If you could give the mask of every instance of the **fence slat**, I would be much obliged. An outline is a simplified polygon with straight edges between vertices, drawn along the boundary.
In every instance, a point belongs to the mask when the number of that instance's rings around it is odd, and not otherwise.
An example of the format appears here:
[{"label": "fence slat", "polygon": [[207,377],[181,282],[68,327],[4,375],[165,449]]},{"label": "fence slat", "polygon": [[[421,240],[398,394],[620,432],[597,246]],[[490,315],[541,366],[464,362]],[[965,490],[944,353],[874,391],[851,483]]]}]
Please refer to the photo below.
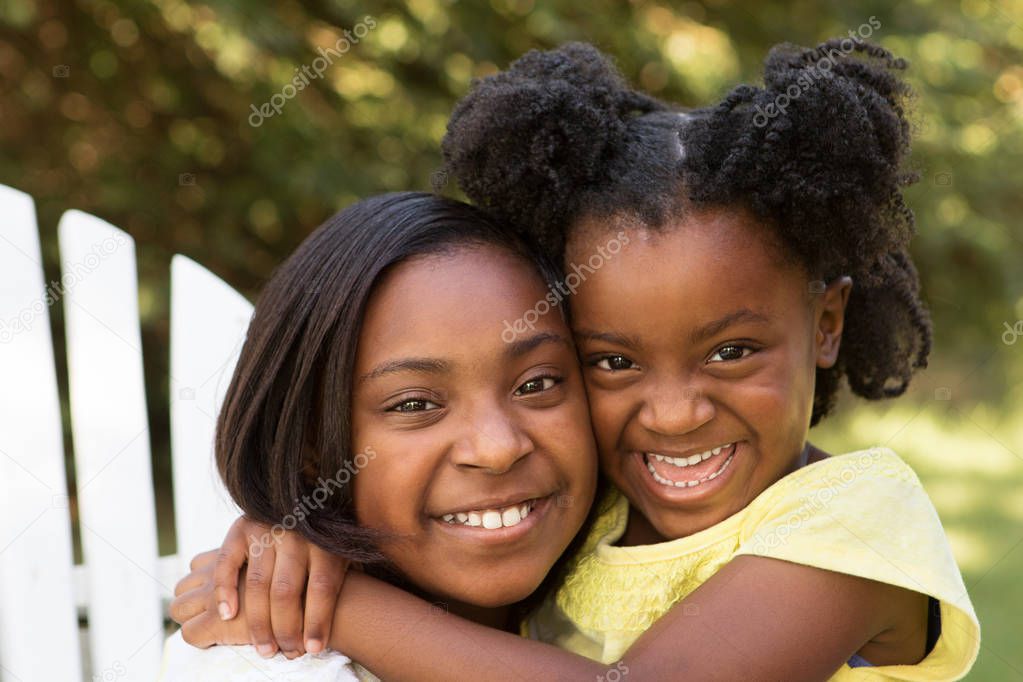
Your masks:
[{"label": "fence slat", "polygon": [[213,448],[216,420],[251,318],[253,307],[243,296],[207,270],[188,258],[176,254],[172,260],[171,341],[171,405],[172,457],[178,554],[184,570],[193,555],[220,546],[229,524],[241,513],[225,491],[215,467]]},{"label": "fence slat", "polygon": [[72,592],[72,551],[60,409],[48,309],[52,298],[44,279],[34,203],[28,195],[0,185],[0,386],[0,522],[0,680],[27,682],[47,682],[51,680],[81,680],[82,674],[74,596]]},{"label": "fence slat", "polygon": [[124,680],[153,680],[159,671],[163,629],[160,599],[173,593],[173,585],[163,585],[158,578],[156,528],[138,308],[138,294],[134,242],[127,234],[91,215],[70,210],[61,218],[59,230],[68,356],[69,385],[80,525],[87,578],[90,644],[93,674],[102,676],[109,670]]}]

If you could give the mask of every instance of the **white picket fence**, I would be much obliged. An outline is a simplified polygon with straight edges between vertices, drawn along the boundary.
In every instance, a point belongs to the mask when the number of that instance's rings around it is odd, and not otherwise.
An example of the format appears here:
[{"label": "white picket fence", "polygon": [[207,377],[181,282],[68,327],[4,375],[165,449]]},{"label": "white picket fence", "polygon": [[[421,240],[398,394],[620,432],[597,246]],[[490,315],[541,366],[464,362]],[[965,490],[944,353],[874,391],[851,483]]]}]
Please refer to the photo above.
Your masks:
[{"label": "white picket fence", "polygon": [[[191,555],[218,546],[238,511],[222,487],[213,462],[213,437],[216,418],[253,310],[241,295],[193,261],[177,254],[171,265],[170,407],[177,555],[159,558],[144,385],[134,241],[126,233],[91,215],[69,210],[59,223],[61,280],[45,283],[34,203],[29,196],[0,184],[0,681],[13,682],[99,680],[154,681],[159,670],[167,602]],[[58,299],[64,306],[78,519],[85,565],[74,566],[60,409],[48,307]],[[79,618],[87,619],[87,651],[81,651]]]}]

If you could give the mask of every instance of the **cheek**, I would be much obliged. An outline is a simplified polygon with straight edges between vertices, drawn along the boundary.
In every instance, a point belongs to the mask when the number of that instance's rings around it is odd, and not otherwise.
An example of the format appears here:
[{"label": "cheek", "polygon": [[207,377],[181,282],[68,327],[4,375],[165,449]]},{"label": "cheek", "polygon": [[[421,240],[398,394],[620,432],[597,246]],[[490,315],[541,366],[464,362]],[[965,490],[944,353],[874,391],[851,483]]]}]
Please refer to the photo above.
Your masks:
[{"label": "cheek", "polygon": [[430,480],[430,473],[422,460],[409,454],[418,452],[414,446],[378,438],[371,446],[376,455],[366,466],[360,469],[353,479],[353,491],[357,519],[360,525],[406,531],[417,527],[421,524],[422,501]]},{"label": "cheek", "polygon": [[764,443],[774,443],[786,451],[791,447],[793,438],[801,439],[805,436],[813,394],[812,380],[808,383],[801,368],[779,365],[777,369],[748,384],[733,394],[730,403],[743,419],[752,424]]},{"label": "cheek", "polygon": [[601,455],[615,451],[632,412],[632,400],[627,391],[610,391],[591,388],[589,396],[590,417],[593,425],[593,429]]}]

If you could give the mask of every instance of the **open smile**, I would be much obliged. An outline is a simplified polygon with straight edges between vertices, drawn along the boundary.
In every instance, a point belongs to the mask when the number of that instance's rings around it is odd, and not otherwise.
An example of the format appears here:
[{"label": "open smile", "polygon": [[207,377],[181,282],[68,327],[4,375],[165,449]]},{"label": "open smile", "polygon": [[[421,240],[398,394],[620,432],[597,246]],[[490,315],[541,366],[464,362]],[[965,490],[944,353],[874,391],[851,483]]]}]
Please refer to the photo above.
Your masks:
[{"label": "open smile", "polygon": [[702,451],[689,454],[681,454],[657,452],[634,452],[633,457],[638,467],[642,468],[641,477],[646,480],[648,489],[659,497],[665,497],[671,500],[686,499],[708,495],[723,486],[732,470],[731,466],[736,456],[738,442],[730,442]]}]

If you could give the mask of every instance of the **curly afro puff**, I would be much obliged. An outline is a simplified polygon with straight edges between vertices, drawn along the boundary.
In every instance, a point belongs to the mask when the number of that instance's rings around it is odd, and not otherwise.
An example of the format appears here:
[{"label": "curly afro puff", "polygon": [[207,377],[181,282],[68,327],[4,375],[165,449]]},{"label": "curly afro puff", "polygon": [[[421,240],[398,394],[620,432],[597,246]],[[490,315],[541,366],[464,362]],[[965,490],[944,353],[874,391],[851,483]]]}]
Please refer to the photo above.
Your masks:
[{"label": "curly afro puff", "polygon": [[715,105],[687,112],[629,88],[611,62],[592,46],[575,43],[546,52],[530,51],[506,71],[479,81],[455,109],[443,145],[446,171],[473,200],[562,260],[568,232],[584,218],[628,216],[655,230],[700,208],[730,206],[747,210],[775,232],[781,244],[813,280],[829,281],[847,274],[853,281],[840,353],[834,368],[818,369],[811,425],[832,410],[843,376],[855,394],[871,400],[903,394],[915,369],[925,366],[931,345],[931,319],[919,295],[919,278],[907,249],[914,230],[914,216],[903,200],[902,188],[918,179],[903,170],[911,139],[905,106],[913,93],[898,74],[907,64],[877,45],[849,38],[830,40],[810,50],[786,44],[773,47],[765,61],[764,86],[739,85]]}]

